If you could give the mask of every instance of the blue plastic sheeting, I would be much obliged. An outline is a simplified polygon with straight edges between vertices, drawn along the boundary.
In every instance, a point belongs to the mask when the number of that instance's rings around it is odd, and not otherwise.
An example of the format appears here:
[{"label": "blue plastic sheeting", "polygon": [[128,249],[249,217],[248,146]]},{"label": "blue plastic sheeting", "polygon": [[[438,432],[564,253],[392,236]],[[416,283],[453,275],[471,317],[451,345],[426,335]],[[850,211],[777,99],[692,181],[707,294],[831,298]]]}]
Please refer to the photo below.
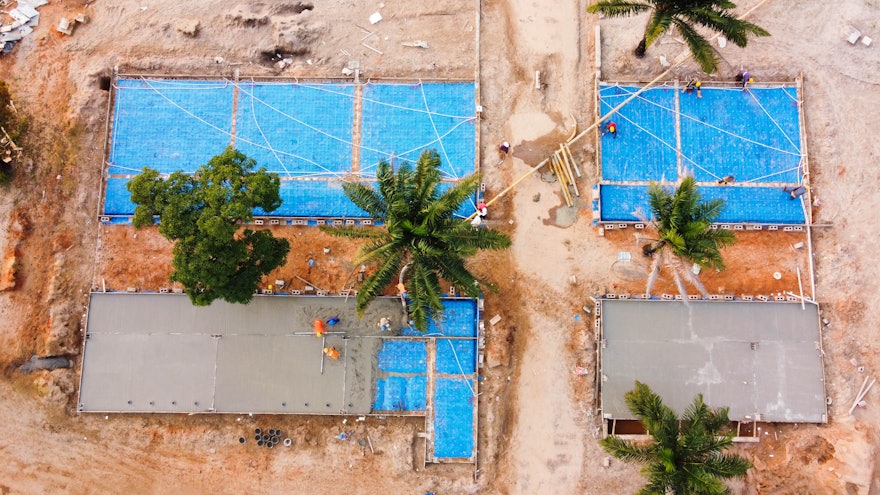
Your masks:
[{"label": "blue plastic sheeting", "polygon": [[376,393],[372,407],[373,411],[425,411],[427,383],[426,376],[407,377],[391,376],[384,380],[377,380]]},{"label": "blue plastic sheeting", "polygon": [[226,81],[200,81],[133,79],[119,79],[117,83],[111,142],[109,174],[138,174],[145,165],[166,173],[180,170],[192,172],[230,145],[233,98],[233,85]]},{"label": "blue plastic sheeting", "polygon": [[407,377],[406,396],[406,410],[417,411],[422,411],[426,409],[427,383],[427,377],[419,375],[418,376]]},{"label": "blue plastic sheeting", "polygon": [[680,125],[683,166],[694,174],[698,181],[714,181],[731,174],[739,182],[798,182],[801,175],[799,168],[801,154],[797,88],[761,88],[753,87],[746,91],[736,88],[708,88],[702,90],[702,97],[683,94],[680,99]]},{"label": "blue plastic sheeting", "polygon": [[267,215],[261,208],[254,209],[254,214],[258,216],[313,217],[367,217],[367,214],[348,199],[343,191],[342,182],[335,180],[281,180],[279,193],[282,200],[282,206]]},{"label": "blue plastic sheeting", "polygon": [[[800,200],[791,200],[789,194],[776,187],[751,187],[735,185],[731,186],[705,186],[698,188],[703,200],[722,198],[725,202],[725,206],[717,222],[776,224],[803,224],[807,221]],[[624,221],[628,222],[643,221],[645,217],[650,217],[647,192],[649,186],[600,185],[601,219],[605,221]],[[632,213],[637,210],[642,212],[641,216]]]},{"label": "blue plastic sheeting", "polygon": [[475,398],[472,389],[474,385],[472,380],[445,378],[438,378],[435,383],[434,400],[434,457],[439,458],[472,458],[474,451],[474,437],[473,433],[475,408],[474,403]]},{"label": "blue plastic sheeting", "polygon": [[430,335],[442,334],[448,336],[467,337],[476,336],[476,332],[477,324],[476,320],[477,308],[477,302],[472,299],[443,299],[444,312],[438,323],[431,319],[427,328],[427,333]]},{"label": "blue plastic sheeting", "polygon": [[451,374],[458,375],[475,373],[476,367],[476,340],[462,340],[436,339],[436,359],[435,363],[436,373],[441,374]]},{"label": "blue plastic sheeting", "polygon": [[104,214],[109,215],[133,215],[136,205],[131,201],[129,191],[125,188],[129,179],[113,178],[108,178],[105,193]]},{"label": "blue plastic sheeting", "polygon": [[[628,103],[608,120],[602,123],[603,130],[606,123],[612,120],[617,126],[617,138],[608,132],[602,136],[601,149],[602,176],[604,180],[615,181],[673,180],[678,176],[677,165],[674,104],[675,88],[660,87],[648,89],[638,97]],[[603,115],[622,102],[640,88],[623,86],[604,86],[600,88],[601,111]]]},{"label": "blue plastic sheeting", "polygon": [[475,88],[473,83],[423,83],[419,84],[368,84],[363,87],[360,169],[363,174],[375,173],[375,167],[381,159],[389,160],[393,154],[396,160],[405,160],[413,164],[424,149],[436,149],[443,165],[442,172],[445,178],[457,179],[475,172]]},{"label": "blue plastic sheeting", "polygon": [[423,376],[406,377],[398,376],[391,376],[384,380],[376,380],[376,395],[373,401],[373,411],[424,411],[427,391],[427,378]]},{"label": "blue plastic sheeting", "polygon": [[242,82],[239,89],[236,119],[236,148],[270,171],[276,172],[282,177],[298,177],[337,176],[352,171],[352,150],[354,85],[333,83],[320,84]]},{"label": "blue plastic sheeting", "polygon": [[427,368],[426,361],[427,357],[426,342],[392,341],[385,341],[382,346],[378,354],[378,368],[384,371],[398,373],[427,373]]}]

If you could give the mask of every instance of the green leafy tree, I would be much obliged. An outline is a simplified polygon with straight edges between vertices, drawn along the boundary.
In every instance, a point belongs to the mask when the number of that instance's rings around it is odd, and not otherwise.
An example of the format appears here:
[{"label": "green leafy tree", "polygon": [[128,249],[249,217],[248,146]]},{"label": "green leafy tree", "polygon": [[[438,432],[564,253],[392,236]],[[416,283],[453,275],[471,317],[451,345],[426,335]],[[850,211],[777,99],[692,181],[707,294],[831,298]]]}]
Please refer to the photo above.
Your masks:
[{"label": "green leafy tree", "polygon": [[727,454],[722,452],[732,445],[733,434],[728,428],[728,407],[711,409],[704,403],[702,394],[697,395],[679,420],[674,411],[663,403],[661,398],[646,385],[636,381],[634,389],[626,394],[625,399],[629,409],[648,431],[653,441],[646,443],[637,443],[610,435],[599,442],[608,453],[624,461],[644,464],[642,471],[649,483],[638,491],[637,495],[718,495],[732,493],[722,480],[744,477],[751,464],[748,460],[736,454]]},{"label": "green leafy tree", "polygon": [[436,152],[426,150],[421,154],[414,167],[404,162],[396,172],[383,160],[377,168],[378,188],[357,182],[347,183],[343,186],[348,198],[372,217],[382,223],[382,228],[364,227],[324,226],[322,230],[335,236],[367,240],[355,263],[370,263],[376,268],[365,280],[357,295],[357,307],[359,314],[397,278],[405,282],[410,303],[410,315],[417,330],[425,332],[429,319],[442,310],[440,279],[451,282],[465,294],[475,297],[480,294],[481,284],[492,287],[471,273],[466,266],[466,260],[481,249],[503,249],[511,244],[510,238],[501,232],[483,228],[475,228],[468,222],[454,216],[461,204],[474,194],[479,183],[479,176],[471,174],[441,194],[440,159]]},{"label": "green leafy tree", "polygon": [[643,37],[634,52],[637,57],[644,57],[648,47],[673,26],[677,27],[690,50],[704,72],[711,74],[717,70],[718,56],[708,40],[696,30],[698,26],[719,32],[740,48],[747,45],[749,35],[760,36],[769,36],[769,32],[754,24],[737,18],[731,11],[737,5],[727,0],[599,0],[587,8],[588,13],[600,13],[609,17],[621,17],[650,12],[650,16]]},{"label": "green leafy tree", "polygon": [[287,240],[274,238],[268,230],[241,229],[240,224],[252,221],[255,206],[271,213],[281,205],[279,194],[280,181],[277,174],[267,173],[264,167],[254,172],[255,161],[230,147],[201,167],[192,175],[174,171],[168,178],[161,178],[157,170],[147,168],[127,184],[131,199],[137,205],[132,223],[138,228],[154,224],[154,215],[159,217],[158,231],[169,240],[174,241],[172,281],[182,283],[194,305],[207,305],[217,298],[236,303],[246,303],[250,301],[262,277],[285,263],[290,246]]},{"label": "green leafy tree", "polygon": [[643,246],[643,251],[646,256],[652,256],[653,260],[646,290],[649,294],[663,266],[671,265],[675,283],[682,295],[686,295],[684,280],[688,281],[706,295],[707,291],[697,277],[686,264],[693,263],[705,268],[725,269],[720,250],[736,243],[736,238],[732,231],[723,229],[712,229],[712,224],[720,215],[724,206],[724,200],[718,199],[702,202],[693,177],[685,177],[674,193],[653,183],[648,191],[650,208],[653,218],[653,224],[660,238]]}]

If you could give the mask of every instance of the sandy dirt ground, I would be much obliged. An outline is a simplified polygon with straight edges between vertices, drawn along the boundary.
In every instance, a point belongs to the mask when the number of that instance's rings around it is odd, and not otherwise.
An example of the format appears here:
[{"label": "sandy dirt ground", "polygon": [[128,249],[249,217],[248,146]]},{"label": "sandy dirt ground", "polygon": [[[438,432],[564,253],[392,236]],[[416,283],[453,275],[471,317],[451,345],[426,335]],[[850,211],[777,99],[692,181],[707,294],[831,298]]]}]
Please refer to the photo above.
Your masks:
[{"label": "sandy dirt ground", "polygon": [[[9,82],[19,109],[32,117],[33,129],[13,185],[0,193],[0,250],[4,257],[3,285],[15,284],[0,292],[0,457],[0,493],[435,493],[439,494],[632,493],[641,485],[638,468],[615,461],[603,468],[604,453],[597,445],[602,422],[593,409],[594,338],[581,309],[595,293],[641,293],[646,271],[632,230],[597,236],[588,206],[565,207],[558,186],[528,171],[571,133],[574,118],[582,130],[594,115],[595,25],[601,25],[602,77],[611,80],[650,80],[662,71],[658,56],[674,60],[685,48],[673,35],[662,38],[641,61],[632,56],[644,20],[603,20],[585,14],[586,2],[518,0],[265,2],[206,0],[198,2],[111,0],[61,0],[42,6],[40,27],[0,60],[0,77]],[[487,363],[482,384],[478,476],[471,465],[419,467],[417,433],[425,426],[420,418],[375,419],[286,417],[81,415],[75,413],[83,316],[88,290],[101,284],[154,290],[167,285],[170,245],[153,231],[96,225],[108,99],[97,80],[113,70],[227,76],[237,69],[245,76],[336,77],[351,59],[359,62],[363,77],[480,78],[480,159],[489,198],[526,174],[515,190],[491,205],[490,222],[514,236],[511,250],[477,257],[474,268],[498,283],[499,293],[486,295],[486,316],[501,315],[501,322],[488,328]],[[865,376],[879,374],[880,268],[870,236],[878,194],[880,145],[872,136],[880,123],[878,47],[847,44],[843,33],[848,24],[877,40],[880,6],[870,0],[839,3],[768,0],[740,2],[740,12],[758,6],[749,17],[774,35],[752,41],[746,51],[727,45],[717,79],[730,80],[744,66],[761,81],[790,81],[803,74],[808,154],[815,202],[813,240],[816,296],[821,303],[827,391],[832,400],[828,425],[765,425],[760,443],[736,447],[756,465],[734,489],[742,494],[880,494],[877,460],[880,441],[880,389],[867,395],[868,407],[847,413]],[[761,232],[741,235],[741,243],[724,252],[729,270],[701,277],[711,293],[770,294],[796,289],[796,271],[810,272],[809,252],[791,247],[807,239],[806,234]],[[310,229],[277,229],[295,245],[286,266],[266,278],[299,284],[298,276],[334,291],[349,284],[355,247]],[[270,451],[237,440],[255,428],[281,428],[293,438],[293,448]],[[34,354],[71,356],[74,368],[21,375],[17,367]],[[593,137],[587,136],[572,150],[586,175],[577,183],[585,192],[596,179]],[[51,29],[62,16],[84,11],[91,20],[66,38]],[[504,138],[514,144],[513,156],[499,164],[495,147]],[[674,72],[681,79],[697,72],[692,62]],[[620,250],[634,253],[631,264],[615,263]],[[414,39],[428,41],[428,49],[401,46]],[[666,276],[653,292],[674,292]],[[384,19],[373,27],[367,18],[378,10]],[[589,376],[575,376],[575,366],[588,367]],[[541,71],[542,89],[535,89],[534,71]],[[375,453],[359,444],[369,434]],[[349,442],[335,438],[343,430],[352,433]]]}]

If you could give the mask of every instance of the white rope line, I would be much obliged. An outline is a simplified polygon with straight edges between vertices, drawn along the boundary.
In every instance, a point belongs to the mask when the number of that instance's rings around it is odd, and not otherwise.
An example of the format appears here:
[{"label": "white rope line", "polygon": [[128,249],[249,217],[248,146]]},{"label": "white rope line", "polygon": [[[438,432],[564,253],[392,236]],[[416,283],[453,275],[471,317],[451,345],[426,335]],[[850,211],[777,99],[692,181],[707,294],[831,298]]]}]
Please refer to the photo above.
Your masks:
[{"label": "white rope line", "polygon": [[[460,178],[455,172],[455,168],[447,153],[441,137],[433,119],[424,90],[424,86],[420,79],[419,84],[423,101],[434,132],[444,157],[455,180],[459,180]],[[473,198],[469,195],[467,199],[476,210],[476,204]],[[441,176],[443,174],[441,170]]]},{"label": "white rope line", "polygon": [[[327,137],[334,140],[350,146],[354,146],[353,142],[333,135],[323,130],[309,124],[285,112],[263,100],[257,97],[251,92],[249,92],[241,88],[241,83],[239,83],[239,90],[250,96],[253,100],[257,101],[267,108],[274,111],[288,119],[307,128]],[[360,146],[361,149],[366,149],[371,151],[380,152],[379,150],[375,150],[364,146]]]},{"label": "white rope line", "polygon": [[446,152],[445,147],[438,131],[430,110],[424,90],[424,86],[419,79],[419,86],[423,102],[424,102],[425,108],[435,136],[437,136],[437,141],[445,158],[446,162],[450,165],[454,174],[454,168],[450,159]]},{"label": "white rope line", "polygon": [[[471,392],[473,397],[477,397],[476,386],[471,384],[471,379],[466,376],[464,372],[453,344],[452,343],[451,339],[445,339],[449,344],[458,367],[461,375],[460,379],[464,381],[467,385]],[[465,341],[473,344],[475,342],[469,341]]]},{"label": "white rope line", "polygon": [[[146,78],[140,78],[155,93],[190,117],[227,137],[231,139],[232,133],[211,123],[187,109],[163,93]],[[304,161],[324,170],[333,177],[346,176],[349,172],[335,172],[312,160],[294,153],[276,149],[250,140],[237,135],[236,140],[268,151]],[[239,83],[239,90],[249,96],[254,100],[290,119],[342,143],[353,146],[352,142],[336,137],[302,122],[274,107],[247,91],[242,89]],[[444,134],[435,139],[403,153],[405,155],[426,148],[451,134],[460,126],[475,119],[473,116],[457,123]],[[394,154],[364,146],[359,144],[360,149],[374,152],[391,158]],[[458,176],[452,170],[452,174],[441,169],[441,176],[457,180]],[[375,168],[379,162],[362,168],[363,172]],[[129,170],[141,170],[128,167],[118,165],[110,165]],[[114,139],[118,137],[118,126],[115,126]]]},{"label": "white rope line", "polygon": [[780,132],[798,153],[799,157],[801,154],[799,148],[777,122],[757,98],[753,91],[748,90],[748,92],[752,98],[776,127]]},{"label": "white rope line", "polygon": [[[402,156],[419,151],[426,148],[451,134],[453,132],[459,127],[470,121],[461,121],[451,128],[439,138],[418,146],[402,153],[397,153],[397,156]],[[362,166],[360,170],[368,170],[374,168],[378,165],[378,162],[366,166]],[[389,157],[391,157],[396,153],[388,153],[375,150],[370,150]],[[446,174],[446,178],[456,179],[458,178],[454,174],[450,175],[441,169],[441,174]]]},{"label": "white rope line", "polygon": [[251,99],[252,115],[254,124],[268,147],[269,147],[273,155],[278,162],[287,174],[288,176],[292,176],[290,172],[286,167],[278,155],[278,154],[271,146],[271,144],[262,129],[257,119],[256,114],[254,99],[252,97]]},{"label": "white rope line", "polygon": [[[368,98],[362,98],[364,101],[376,104],[376,105],[385,106],[393,108],[405,110],[418,113],[427,113],[436,116],[457,119],[473,120],[475,117],[470,115],[464,116],[455,115],[432,112],[429,110],[425,110],[398,105]],[[383,84],[387,86],[407,86],[401,84],[395,85]],[[423,84],[420,80],[418,85],[423,89]],[[373,83],[369,83],[363,86],[369,86]]]},{"label": "white rope line", "polygon": [[692,159],[681,152],[674,146],[668,143],[627,117],[619,110],[618,115],[635,127],[641,130],[662,144],[681,156],[696,167],[708,174],[716,179],[720,179],[720,176],[715,175],[714,173],[701,166]]},{"label": "white rope line", "polygon": [[[183,81],[173,81],[159,80],[155,79],[151,80],[145,77],[141,77],[137,79],[124,79],[121,81],[135,81],[139,80],[153,82],[147,84],[163,85],[170,86],[164,89],[171,90],[178,90],[182,91],[197,90],[223,89],[229,86],[229,81],[224,79],[224,84],[220,85],[203,84],[198,81],[191,81],[187,83]],[[153,88],[145,87],[132,86],[125,84],[114,83],[113,88],[117,90],[132,91],[149,91]],[[180,82],[179,86],[170,87],[171,84],[176,84]]]},{"label": "white rope line", "polygon": [[799,105],[801,102],[799,98],[798,98],[796,94],[794,95],[796,96],[792,96],[789,92],[790,89],[794,89],[796,93],[797,88],[783,87],[782,88],[783,92],[788,96],[790,100],[798,103]]},{"label": "white rope line", "polygon": [[[345,96],[353,99],[354,95],[332,90],[327,88],[335,85],[324,85],[294,82],[295,83],[269,82],[258,82],[262,85],[274,85],[278,86],[291,85],[315,90],[331,94]],[[422,110],[417,108],[413,108],[372,99],[361,97],[361,100],[383,106],[419,113],[431,113],[433,112]],[[472,119],[474,116],[463,116],[439,113],[433,113],[434,116],[447,117],[455,119]],[[409,86],[404,84],[382,84],[386,86]],[[368,83],[363,86],[368,86],[374,83]]]},{"label": "white rope line", "polygon": [[747,181],[745,182],[757,182],[767,178],[786,173],[792,171],[797,171],[801,168],[799,163],[797,166],[784,170],[776,172]]},{"label": "white rope line", "polygon": [[[741,140],[770,150],[789,155],[801,157],[800,151],[796,152],[797,153],[785,150],[759,142],[741,135],[736,134],[719,127],[706,122],[704,122],[690,115],[679,112],[680,116],[689,120],[696,122],[714,130]],[[640,93],[636,98],[640,99],[650,104],[667,111],[674,112],[674,109],[659,104],[645,98],[644,99]],[[625,95],[614,95],[612,96],[620,97]]]}]

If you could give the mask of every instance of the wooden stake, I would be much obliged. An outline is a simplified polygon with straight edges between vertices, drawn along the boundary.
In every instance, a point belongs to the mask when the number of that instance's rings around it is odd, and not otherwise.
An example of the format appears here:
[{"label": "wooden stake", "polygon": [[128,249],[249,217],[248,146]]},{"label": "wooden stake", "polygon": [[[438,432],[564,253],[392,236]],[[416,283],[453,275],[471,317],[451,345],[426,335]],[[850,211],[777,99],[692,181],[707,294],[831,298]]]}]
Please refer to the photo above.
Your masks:
[{"label": "wooden stake", "polygon": [[568,206],[572,206],[572,202],[570,198],[570,194],[566,182],[567,179],[564,174],[559,167],[558,163],[556,160],[555,155],[551,155],[550,160],[550,164],[551,168],[556,175],[560,183],[564,198]]},{"label": "wooden stake", "polygon": [[569,163],[566,159],[562,143],[560,145],[560,149],[555,152],[557,159],[560,163],[564,167],[567,174],[570,182],[574,189],[575,195],[579,197],[580,195],[575,179],[574,174]]},{"label": "wooden stake", "polygon": [[582,174],[577,164],[572,155],[569,147],[567,143],[563,143],[562,146],[575,171],[578,177],[582,177]]}]

